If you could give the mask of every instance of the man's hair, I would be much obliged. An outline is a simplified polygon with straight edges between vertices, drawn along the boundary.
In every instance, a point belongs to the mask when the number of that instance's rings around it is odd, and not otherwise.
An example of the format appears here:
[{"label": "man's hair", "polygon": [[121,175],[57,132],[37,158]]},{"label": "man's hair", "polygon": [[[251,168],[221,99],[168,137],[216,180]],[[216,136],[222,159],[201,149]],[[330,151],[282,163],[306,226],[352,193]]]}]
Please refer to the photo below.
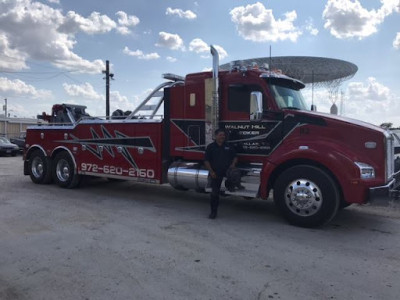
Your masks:
[{"label": "man's hair", "polygon": [[226,135],[226,131],[223,129],[219,128],[215,130],[214,134],[215,136],[219,134],[221,132],[225,133]]}]

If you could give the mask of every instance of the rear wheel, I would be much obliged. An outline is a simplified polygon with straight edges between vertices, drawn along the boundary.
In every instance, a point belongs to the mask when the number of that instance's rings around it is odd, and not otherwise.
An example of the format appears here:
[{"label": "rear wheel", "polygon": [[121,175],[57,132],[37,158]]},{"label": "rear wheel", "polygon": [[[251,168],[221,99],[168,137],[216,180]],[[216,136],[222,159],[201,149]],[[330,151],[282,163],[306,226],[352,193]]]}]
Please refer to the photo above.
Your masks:
[{"label": "rear wheel", "polygon": [[52,171],[54,181],[61,187],[66,188],[73,188],[79,185],[81,177],[80,175],[76,174],[75,166],[73,161],[70,155],[66,152],[61,152],[56,155],[54,160],[53,169],[53,173]]},{"label": "rear wheel", "polygon": [[51,181],[51,164],[49,159],[44,155],[42,151],[38,150],[35,150],[30,156],[28,166],[29,174],[32,181],[37,184],[43,184],[50,183]]},{"label": "rear wheel", "polygon": [[274,188],[274,201],[283,215],[291,224],[303,227],[314,227],[322,225],[330,221],[336,214],[338,210],[340,201],[339,192],[334,180],[324,171],[314,166],[300,165],[286,170],[277,178]]}]

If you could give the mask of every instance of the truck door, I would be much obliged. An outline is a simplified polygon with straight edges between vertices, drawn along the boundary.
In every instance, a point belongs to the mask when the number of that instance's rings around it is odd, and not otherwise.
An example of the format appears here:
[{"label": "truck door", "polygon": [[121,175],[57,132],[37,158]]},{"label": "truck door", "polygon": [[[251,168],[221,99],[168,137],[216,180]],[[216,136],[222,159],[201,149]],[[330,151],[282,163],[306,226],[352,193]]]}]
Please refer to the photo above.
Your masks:
[{"label": "truck door", "polygon": [[268,156],[282,138],[282,131],[281,129],[282,113],[265,113],[268,103],[266,94],[260,86],[252,84],[231,84],[223,89],[225,98],[223,112],[221,116],[221,127],[225,129],[228,133],[229,142],[235,145],[238,154],[256,156]]}]

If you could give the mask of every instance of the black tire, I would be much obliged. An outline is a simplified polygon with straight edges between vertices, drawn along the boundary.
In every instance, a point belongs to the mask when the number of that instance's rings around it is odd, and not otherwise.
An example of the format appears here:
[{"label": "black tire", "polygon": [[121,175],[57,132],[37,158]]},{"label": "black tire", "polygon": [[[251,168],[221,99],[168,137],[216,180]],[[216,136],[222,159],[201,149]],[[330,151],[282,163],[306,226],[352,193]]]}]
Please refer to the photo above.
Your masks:
[{"label": "black tire", "polygon": [[274,201],[280,211],[290,224],[303,227],[315,227],[323,225],[329,222],[336,214],[338,210],[340,201],[339,192],[334,180],[324,171],[317,167],[304,165],[299,165],[286,170],[277,178],[274,187]]},{"label": "black tire", "polygon": [[53,179],[60,187],[65,188],[74,188],[78,186],[80,182],[81,176],[76,173],[75,166],[73,161],[71,157],[67,152],[64,151],[57,154],[54,159],[53,168],[52,173]]},{"label": "black tire", "polygon": [[348,203],[342,200],[339,205],[339,210],[342,210],[352,205],[352,203]]},{"label": "black tire", "polygon": [[118,183],[120,182],[124,182],[127,181],[123,179],[113,178],[108,177],[107,180],[110,182]]},{"label": "black tire", "polygon": [[186,188],[181,185],[176,185],[178,186],[173,186],[174,189],[181,191],[186,191],[189,189],[187,188]]},{"label": "black tire", "polygon": [[28,167],[29,174],[32,181],[33,182],[37,184],[46,184],[51,182],[51,160],[44,155],[42,151],[38,150],[35,150],[30,156],[29,158]]}]

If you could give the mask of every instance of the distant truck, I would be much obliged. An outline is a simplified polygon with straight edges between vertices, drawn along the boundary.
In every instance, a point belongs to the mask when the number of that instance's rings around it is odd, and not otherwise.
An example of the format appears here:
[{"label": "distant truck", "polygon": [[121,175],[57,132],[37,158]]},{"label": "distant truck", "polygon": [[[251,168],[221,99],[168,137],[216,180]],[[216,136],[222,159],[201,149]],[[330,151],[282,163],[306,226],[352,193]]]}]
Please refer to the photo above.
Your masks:
[{"label": "distant truck", "polygon": [[[63,188],[72,188],[78,185],[82,177],[86,175],[137,181],[154,184],[168,183],[176,189],[185,190],[208,191],[208,172],[203,164],[205,146],[212,141],[213,131],[217,128],[224,128],[229,134],[229,141],[237,150],[244,189],[232,191],[225,190],[225,194],[256,198],[267,199],[272,190],[274,201],[282,214],[291,224],[307,227],[319,226],[328,222],[334,217],[339,209],[354,203],[362,204],[380,199],[387,199],[399,184],[400,172],[394,169],[394,155],[393,138],[389,131],[363,122],[308,110],[300,91],[305,85],[298,80],[259,66],[246,67],[234,64],[230,71],[219,71],[218,52],[211,46],[213,57],[213,71],[189,74],[184,78],[170,74],[163,76],[167,81],[158,86],[136,109],[127,116],[121,111],[110,118],[89,117],[84,106],[63,104],[54,105],[50,116],[44,113],[41,118],[47,120],[49,124],[28,127],[24,160],[24,175],[30,175],[33,182],[40,184],[54,182]],[[160,96],[159,102],[148,117],[138,114],[153,96]],[[163,106],[163,117],[158,119],[156,113]]]}]

